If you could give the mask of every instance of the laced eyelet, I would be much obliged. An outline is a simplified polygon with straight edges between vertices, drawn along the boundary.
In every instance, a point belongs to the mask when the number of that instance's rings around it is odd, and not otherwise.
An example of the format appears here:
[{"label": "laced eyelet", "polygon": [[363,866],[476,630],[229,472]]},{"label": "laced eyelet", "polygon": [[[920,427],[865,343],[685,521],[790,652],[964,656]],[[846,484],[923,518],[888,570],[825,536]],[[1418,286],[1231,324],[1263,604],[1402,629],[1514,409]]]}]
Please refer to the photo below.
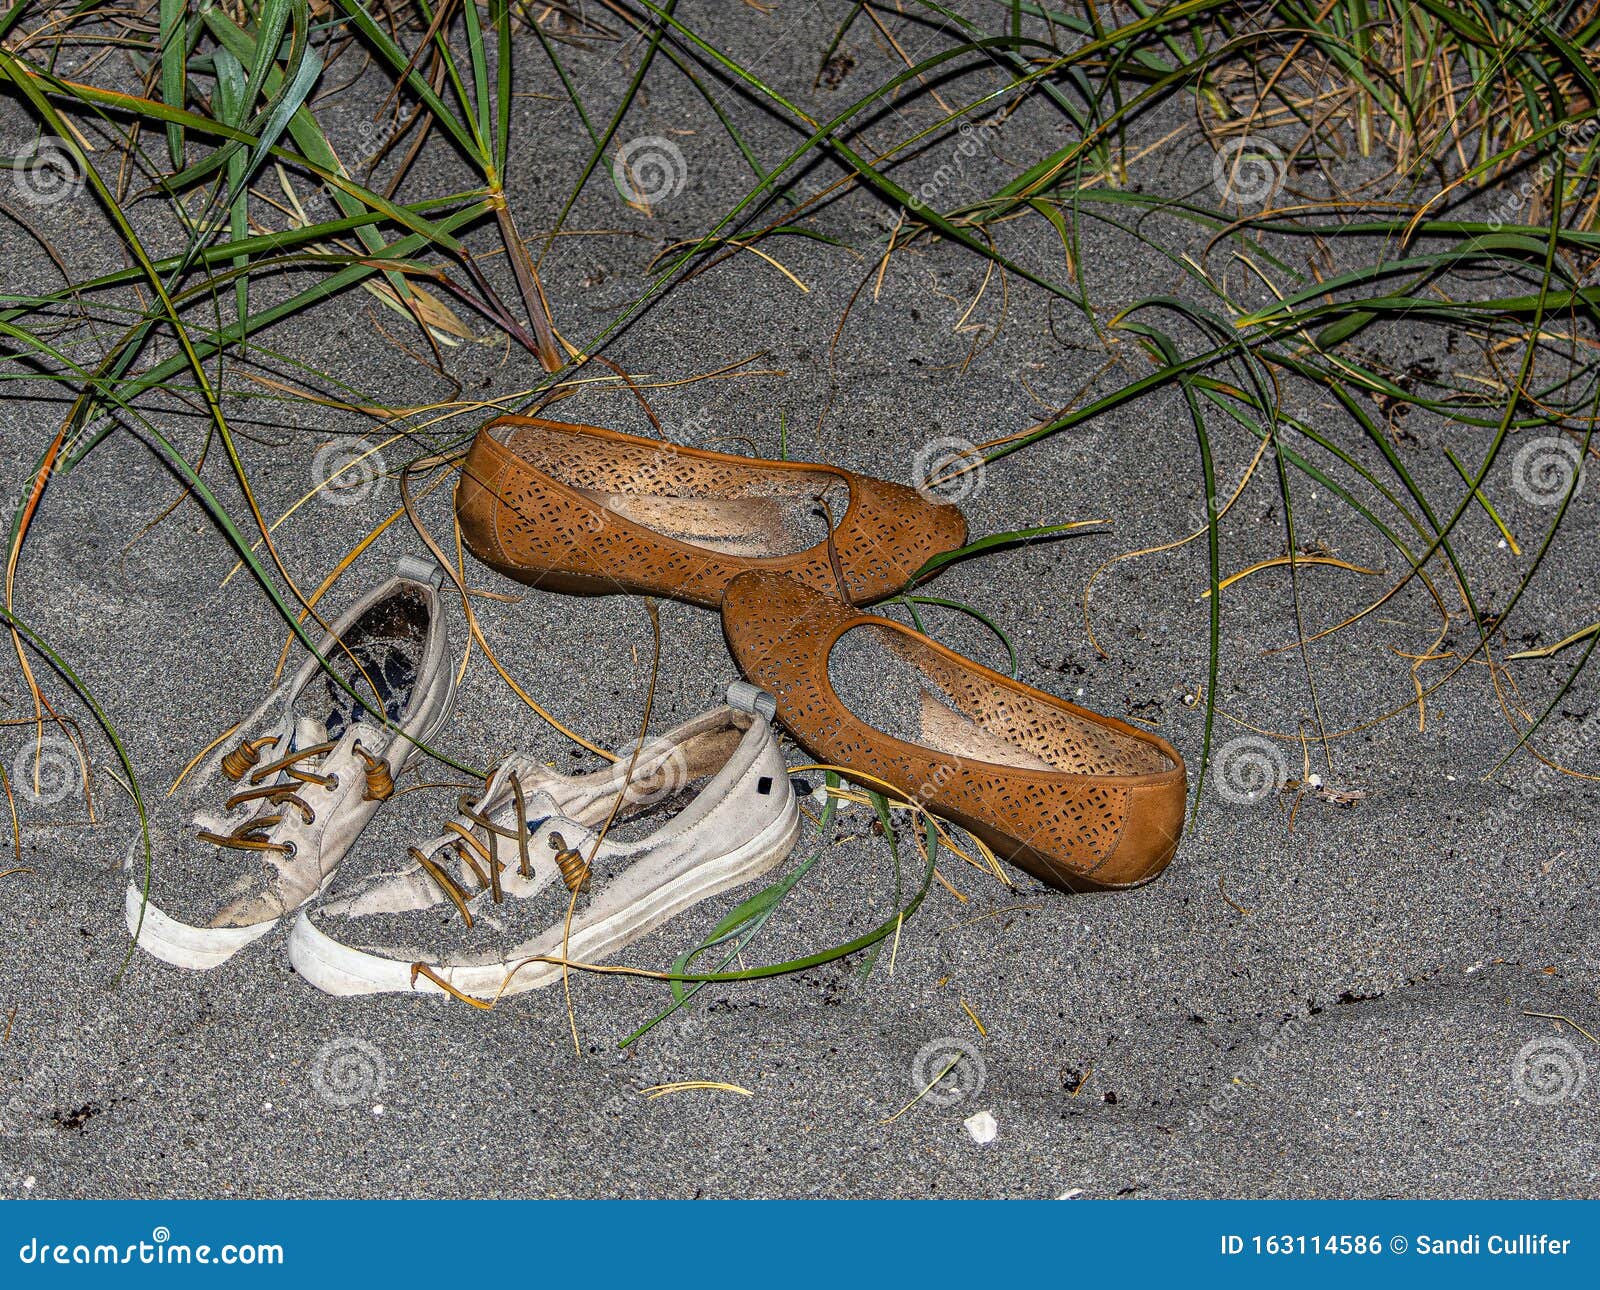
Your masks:
[{"label": "laced eyelet", "polygon": [[221,767],[223,774],[233,781],[240,781],[259,763],[261,750],[278,742],[276,736],[267,736],[253,740],[242,740],[233,750],[223,757]]},{"label": "laced eyelet", "polygon": [[300,794],[309,785],[325,788],[338,782],[334,775],[325,776],[302,764],[309,759],[325,755],[336,746],[332,741],[294,750],[268,765],[257,765],[261,748],[278,743],[277,736],[242,742],[230,755],[231,763],[224,768],[227,777],[237,783],[247,776],[249,785],[228,797],[223,808],[229,812],[251,803],[261,803],[268,813],[249,815],[231,833],[223,834],[202,828],[197,835],[201,841],[219,847],[245,851],[268,851],[292,860],[298,853],[296,844],[272,842],[267,835],[284,819],[284,813],[290,806],[300,811],[302,825],[309,826],[316,820],[316,812]]},{"label": "laced eyelet", "polygon": [[340,782],[338,772],[332,772],[327,777],[328,781],[325,787],[329,792],[338,790]]},{"label": "laced eyelet", "polygon": [[558,853],[555,858],[562,880],[571,892],[588,891],[590,886],[590,868],[578,850],[568,847],[562,833],[552,832],[549,837],[550,848]]},{"label": "laced eyelet", "polygon": [[375,756],[366,750],[358,739],[352,746],[352,751],[363,761],[366,784],[364,791],[364,800],[373,801],[384,801],[394,794],[394,785],[391,772],[386,760]]}]

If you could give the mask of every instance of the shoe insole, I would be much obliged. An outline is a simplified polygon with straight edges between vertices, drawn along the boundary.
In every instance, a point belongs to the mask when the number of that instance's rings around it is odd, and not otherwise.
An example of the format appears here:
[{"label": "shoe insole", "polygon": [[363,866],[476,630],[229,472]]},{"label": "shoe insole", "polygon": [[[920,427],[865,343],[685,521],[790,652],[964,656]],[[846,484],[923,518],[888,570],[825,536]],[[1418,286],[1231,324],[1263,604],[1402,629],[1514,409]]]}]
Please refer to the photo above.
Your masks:
[{"label": "shoe insole", "polygon": [[591,500],[604,509],[664,535],[723,554],[758,557],[781,551],[788,542],[780,503],[770,498],[733,499],[599,493],[580,489]]},{"label": "shoe insole", "polygon": [[[596,505],[661,534],[723,554],[753,558],[779,556],[805,550],[823,540],[828,528],[824,513],[814,498],[804,495],[722,497],[703,495],[670,495],[641,492],[608,492],[581,488],[577,490]],[[848,488],[841,484],[823,491],[836,523],[848,505]]]},{"label": "shoe insole", "polygon": [[[409,708],[415,691],[419,662],[428,627],[426,603],[419,594],[401,590],[370,607],[345,634],[342,648],[335,646],[328,654],[328,661],[342,674],[348,687],[391,722],[399,722]],[[350,725],[362,720],[372,723],[373,718],[360,703],[323,672],[320,677],[329,711],[321,718],[330,738],[338,740]]]},{"label": "shoe insole", "polygon": [[960,757],[1030,770],[1052,771],[1057,768],[1031,752],[989,732],[924,687],[921,691],[920,742]]},{"label": "shoe insole", "polygon": [[1053,770],[1076,774],[1140,774],[1168,769],[1167,759],[1151,744],[1060,707],[1035,701],[983,679],[891,628],[863,625],[845,632],[834,645],[828,660],[829,680],[835,692],[856,717],[888,735],[965,758],[1025,770]]},{"label": "shoe insole", "polygon": [[552,423],[509,432],[504,443],[530,464],[599,505],[671,537],[718,552],[756,558],[796,553],[818,545],[828,530],[817,496],[825,497],[835,523],[841,520],[850,502],[848,483],[831,471],[746,459],[707,460],[680,450],[674,443],[633,440],[621,443],[598,440],[578,428]]},{"label": "shoe insole", "polygon": [[856,716],[892,737],[963,757],[1021,769],[1055,770],[1048,761],[984,728],[954,706],[940,688],[899,653],[882,642],[876,629],[864,627],[847,631],[834,646],[828,660],[830,681],[837,695]]}]

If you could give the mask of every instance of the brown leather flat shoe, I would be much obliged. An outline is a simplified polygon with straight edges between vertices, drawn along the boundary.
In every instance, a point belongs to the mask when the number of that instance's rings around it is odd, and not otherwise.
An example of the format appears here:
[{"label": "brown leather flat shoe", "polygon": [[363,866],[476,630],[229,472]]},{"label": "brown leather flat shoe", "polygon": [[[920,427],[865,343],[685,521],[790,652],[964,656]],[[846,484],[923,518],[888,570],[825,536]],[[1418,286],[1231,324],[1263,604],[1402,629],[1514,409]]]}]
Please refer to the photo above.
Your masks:
[{"label": "brown leather flat shoe", "polygon": [[456,509],[464,541],[476,558],[519,581],[571,594],[647,593],[716,608],[730,579],[745,571],[767,569],[818,587],[836,587],[819,497],[841,518],[831,536],[851,599],[866,604],[897,593],[930,557],[959,547],[966,541],[966,523],[955,505],[932,503],[910,488],[823,464],[770,461],[690,448],[595,427],[507,415],[480,429],[456,485]]},{"label": "brown leather flat shoe", "polygon": [[[1166,741],[1126,723],[1085,710],[988,669],[887,618],[864,613],[781,575],[752,571],[732,580],[723,599],[723,626],[734,657],[747,677],[776,698],[778,719],[817,759],[879,778],[981,838],[993,851],[1054,886],[1071,889],[1129,886],[1152,878],[1170,862],[1186,815],[1186,774],[1181,756]],[[887,733],[857,716],[835,691],[834,675],[871,694],[873,708],[896,733]]]}]

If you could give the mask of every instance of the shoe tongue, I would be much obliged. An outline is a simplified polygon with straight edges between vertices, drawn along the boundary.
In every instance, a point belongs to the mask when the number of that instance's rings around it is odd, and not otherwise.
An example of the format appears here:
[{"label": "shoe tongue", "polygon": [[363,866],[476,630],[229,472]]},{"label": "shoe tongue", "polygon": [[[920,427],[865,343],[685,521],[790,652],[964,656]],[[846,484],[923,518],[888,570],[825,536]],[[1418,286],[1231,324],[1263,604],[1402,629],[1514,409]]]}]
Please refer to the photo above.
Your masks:
[{"label": "shoe tongue", "polygon": [[[517,813],[516,800],[510,785],[511,766],[502,766],[492,777],[486,791],[470,804],[477,814],[486,814],[498,827],[515,830]],[[544,822],[562,815],[559,804],[549,792],[543,789],[525,788],[523,793],[524,817],[531,836]],[[458,835],[446,831],[421,849],[430,856],[444,846],[453,846]],[[486,841],[482,827],[475,820],[457,816],[457,823],[481,841]]]},{"label": "shoe tongue", "polygon": [[[518,843],[503,836],[491,838],[475,820],[459,817],[456,822],[509,866],[500,876],[506,889],[522,893],[523,881],[517,871]],[[485,802],[495,803],[488,815],[499,828],[515,832],[517,825],[517,809],[507,773],[503,770],[495,774],[488,791],[473,808],[481,813]],[[523,795],[524,817],[530,841],[548,821],[559,820],[576,836],[554,797],[543,789],[525,789]],[[459,834],[445,833],[422,849],[422,853],[449,867],[452,855],[455,863],[452,871],[469,891],[477,891],[477,875],[466,861],[459,845]]]},{"label": "shoe tongue", "polygon": [[547,789],[530,785],[524,767],[514,760],[508,762],[495,771],[479,803],[478,810],[488,809],[495,818],[504,820],[514,828],[517,810],[515,793],[512,786],[512,777],[515,773],[521,788],[525,820],[530,822],[530,832],[541,821],[560,814],[559,804]]},{"label": "shoe tongue", "polygon": [[[545,784],[550,773],[545,767],[520,753],[514,753],[503,761],[493,772],[480,799],[481,804],[494,804],[494,809],[503,809],[503,803],[514,801],[512,782],[514,776],[521,790],[531,818],[554,813],[554,800]],[[533,804],[537,800],[546,804],[536,811]]]},{"label": "shoe tongue", "polygon": [[319,720],[313,717],[300,715],[295,717],[293,727],[293,751],[300,751],[327,742],[327,727]]},{"label": "shoe tongue", "polygon": [[[328,733],[323,723],[313,718],[298,715],[290,708],[284,712],[281,723],[277,728],[275,744],[268,745],[261,755],[261,762],[274,762],[291,753],[326,742]],[[193,820],[202,827],[223,833],[231,831],[241,819],[272,812],[272,807],[257,800],[241,804],[233,811],[219,813],[211,810],[196,811]],[[284,782],[286,776],[281,772],[264,782],[271,784]],[[247,779],[243,787],[260,787]],[[306,759],[307,763],[322,759]],[[287,744],[285,736],[291,736]]]},{"label": "shoe tongue", "polygon": [[525,817],[530,833],[536,832],[541,824],[562,814],[559,804],[553,796],[544,790],[535,790],[524,794]]}]

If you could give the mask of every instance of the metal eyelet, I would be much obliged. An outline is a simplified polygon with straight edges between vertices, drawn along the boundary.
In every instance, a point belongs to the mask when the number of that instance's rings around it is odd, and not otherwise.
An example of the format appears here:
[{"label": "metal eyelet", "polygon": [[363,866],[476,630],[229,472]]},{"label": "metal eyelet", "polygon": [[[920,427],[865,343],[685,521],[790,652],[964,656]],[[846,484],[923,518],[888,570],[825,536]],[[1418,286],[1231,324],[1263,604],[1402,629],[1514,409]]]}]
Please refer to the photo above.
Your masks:
[{"label": "metal eyelet", "polygon": [[284,853],[285,860],[292,860],[297,856],[298,848],[295,842],[291,841],[286,844],[286,849]]},{"label": "metal eyelet", "polygon": [[339,786],[339,776],[337,772],[331,772],[328,777],[328,782],[325,786],[326,791],[332,792],[337,790]]}]

